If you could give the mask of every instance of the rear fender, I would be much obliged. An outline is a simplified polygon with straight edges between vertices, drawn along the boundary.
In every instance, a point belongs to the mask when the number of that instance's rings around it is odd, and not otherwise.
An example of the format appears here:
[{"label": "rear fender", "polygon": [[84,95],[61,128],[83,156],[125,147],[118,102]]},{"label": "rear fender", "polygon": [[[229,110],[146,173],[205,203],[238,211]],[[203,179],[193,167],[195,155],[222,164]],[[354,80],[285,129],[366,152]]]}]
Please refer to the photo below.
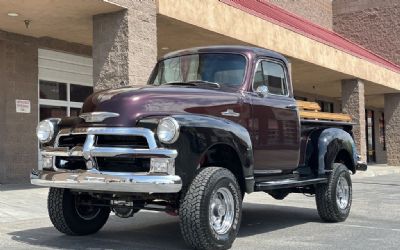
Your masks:
[{"label": "rear fender", "polygon": [[351,166],[346,166],[355,174],[355,168],[358,158],[356,146],[352,137],[350,134],[343,130],[338,128],[327,128],[322,131],[319,136],[318,141],[318,174],[322,175],[329,171],[339,152],[344,150],[350,155],[351,159]]}]

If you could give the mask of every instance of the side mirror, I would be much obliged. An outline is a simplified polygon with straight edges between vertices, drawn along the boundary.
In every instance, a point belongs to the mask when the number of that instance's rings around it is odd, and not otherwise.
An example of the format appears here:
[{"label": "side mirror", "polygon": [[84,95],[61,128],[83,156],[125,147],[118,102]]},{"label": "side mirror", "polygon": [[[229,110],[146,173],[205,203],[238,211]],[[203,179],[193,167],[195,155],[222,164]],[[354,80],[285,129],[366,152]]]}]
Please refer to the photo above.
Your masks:
[{"label": "side mirror", "polygon": [[269,90],[267,86],[263,85],[259,86],[258,86],[256,90],[256,92],[259,96],[264,97],[269,93]]}]

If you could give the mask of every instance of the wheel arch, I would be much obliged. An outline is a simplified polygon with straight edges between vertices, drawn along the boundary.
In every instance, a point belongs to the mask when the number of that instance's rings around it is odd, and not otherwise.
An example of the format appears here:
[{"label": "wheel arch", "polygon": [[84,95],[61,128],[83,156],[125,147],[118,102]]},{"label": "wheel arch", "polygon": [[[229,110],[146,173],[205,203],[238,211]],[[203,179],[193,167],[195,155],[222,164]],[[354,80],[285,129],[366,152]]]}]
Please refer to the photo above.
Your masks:
[{"label": "wheel arch", "polygon": [[[237,177],[243,191],[249,193],[254,191],[253,154],[252,144],[250,135],[247,129],[238,123],[224,118],[211,116],[191,114],[185,115],[172,115],[178,121],[181,126],[182,137],[186,137],[189,142],[197,142],[196,145],[200,145],[196,149],[199,154],[195,156],[195,162],[198,162],[200,166],[205,166],[210,165],[207,161],[213,160],[215,165],[230,169]],[[214,157],[214,160],[209,157],[212,152],[217,152],[221,155],[225,155],[228,160],[224,159],[220,165],[216,163],[221,157]],[[226,152],[230,152],[228,155]]]},{"label": "wheel arch", "polygon": [[249,193],[253,191],[254,185],[253,183],[246,183],[248,178],[246,178],[246,173],[244,173],[244,169],[242,160],[239,155],[239,153],[235,147],[229,144],[223,143],[216,143],[208,148],[204,153],[201,158],[200,163],[200,168],[212,166],[216,166],[225,168],[231,171],[235,176],[240,186],[242,192],[246,192]]},{"label": "wheel arch", "polygon": [[354,173],[356,172],[356,164],[358,156],[355,144],[353,139],[351,135],[345,131],[341,129],[335,128],[329,128],[322,131],[318,139],[318,174],[323,174],[327,171],[330,171],[333,163],[342,163]]}]

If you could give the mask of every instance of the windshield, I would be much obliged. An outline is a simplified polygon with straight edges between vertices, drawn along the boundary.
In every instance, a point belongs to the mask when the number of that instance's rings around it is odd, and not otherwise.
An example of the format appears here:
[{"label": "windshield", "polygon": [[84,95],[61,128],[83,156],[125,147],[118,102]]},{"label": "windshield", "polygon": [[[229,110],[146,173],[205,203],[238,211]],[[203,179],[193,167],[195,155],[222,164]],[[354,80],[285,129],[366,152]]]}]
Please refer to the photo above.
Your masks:
[{"label": "windshield", "polygon": [[187,83],[192,85],[197,82],[202,83],[214,84],[213,86],[236,88],[240,87],[243,81],[246,67],[246,60],[244,56],[236,54],[210,53],[198,53],[200,54],[185,55],[164,60],[158,63],[149,83],[155,85]]}]

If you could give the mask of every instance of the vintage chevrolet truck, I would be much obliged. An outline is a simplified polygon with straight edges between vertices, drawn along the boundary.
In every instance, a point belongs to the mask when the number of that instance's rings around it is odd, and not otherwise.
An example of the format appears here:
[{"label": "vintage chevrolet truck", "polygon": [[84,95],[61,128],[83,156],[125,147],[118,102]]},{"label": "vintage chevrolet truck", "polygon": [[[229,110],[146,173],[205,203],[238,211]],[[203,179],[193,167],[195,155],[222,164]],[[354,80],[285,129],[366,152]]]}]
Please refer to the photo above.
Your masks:
[{"label": "vintage chevrolet truck", "polygon": [[130,217],[142,209],[162,211],[179,216],[182,235],[189,246],[198,249],[228,249],[237,236],[241,221],[242,201],[245,193],[264,192],[277,199],[283,199],[290,193],[301,193],[315,195],[318,213],[323,221],[334,222],[344,221],[348,217],[352,201],[352,185],[350,174],[366,168],[366,164],[360,160],[352,136],[352,123],[342,114],[330,114],[319,112],[317,107],[312,113],[294,99],[288,62],[282,55],[265,49],[241,46],[215,46],[189,49],[168,54],[159,60],[152,73],[147,84],[100,91],[89,96],[84,103],[79,117],[54,118],[41,121],[36,129],[41,146],[42,165],[31,173],[31,184],[50,187],[48,198],[48,210],[51,221],[60,232],[70,235],[85,235],[97,232],[106,222],[112,210],[119,217]]}]

